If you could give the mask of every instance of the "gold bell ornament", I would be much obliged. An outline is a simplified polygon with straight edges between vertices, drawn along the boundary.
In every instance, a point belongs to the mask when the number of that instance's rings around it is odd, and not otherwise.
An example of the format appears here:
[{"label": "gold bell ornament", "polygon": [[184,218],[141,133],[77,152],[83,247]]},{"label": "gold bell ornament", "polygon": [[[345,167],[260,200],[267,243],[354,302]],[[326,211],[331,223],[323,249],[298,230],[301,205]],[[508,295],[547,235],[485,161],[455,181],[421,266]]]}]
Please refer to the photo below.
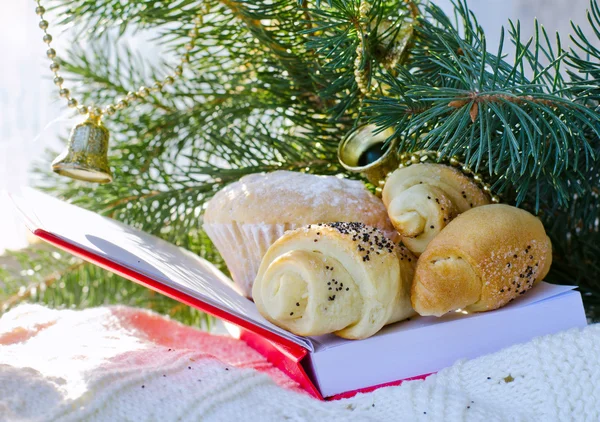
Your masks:
[{"label": "gold bell ornament", "polygon": [[92,115],[88,115],[87,119],[73,128],[69,137],[66,148],[52,163],[52,170],[58,174],[79,180],[98,183],[108,183],[112,181],[112,176],[107,159],[109,140],[109,133],[105,126],[103,125],[99,116]]},{"label": "gold bell ornament", "polygon": [[36,5],[35,12],[40,18],[38,25],[44,34],[42,40],[48,47],[46,55],[51,62],[49,67],[54,76],[53,80],[58,89],[59,96],[66,101],[69,108],[76,109],[79,114],[87,115],[87,119],[73,128],[65,151],[52,162],[52,170],[57,173],[74,179],[98,183],[110,183],[112,179],[107,157],[109,140],[109,133],[100,120],[103,115],[111,115],[130,106],[136,101],[147,97],[153,92],[157,93],[162,92],[164,87],[175,83],[176,78],[182,77],[185,65],[190,62],[190,52],[194,50],[196,41],[201,31],[202,15],[208,13],[204,9],[194,18],[193,26],[188,33],[189,42],[185,44],[185,51],[180,58],[181,64],[175,67],[172,75],[168,75],[161,80],[156,80],[151,87],[142,86],[134,92],[130,92],[125,96],[102,108],[91,106],[80,105],[78,101],[64,85],[65,81],[60,74],[61,63],[57,58],[57,52],[51,45],[53,38],[49,31],[49,22],[44,18],[46,10],[42,4],[42,0],[35,0]]},{"label": "gold bell ornament", "polygon": [[[368,124],[359,127],[347,135],[340,143],[338,149],[338,158],[341,165],[347,170],[354,173],[362,173],[373,185],[378,186],[380,181],[385,179],[388,173],[396,169],[399,165],[398,146],[398,138],[392,138],[394,131],[391,127],[379,133],[376,125]],[[390,142],[385,142],[391,138]]]}]

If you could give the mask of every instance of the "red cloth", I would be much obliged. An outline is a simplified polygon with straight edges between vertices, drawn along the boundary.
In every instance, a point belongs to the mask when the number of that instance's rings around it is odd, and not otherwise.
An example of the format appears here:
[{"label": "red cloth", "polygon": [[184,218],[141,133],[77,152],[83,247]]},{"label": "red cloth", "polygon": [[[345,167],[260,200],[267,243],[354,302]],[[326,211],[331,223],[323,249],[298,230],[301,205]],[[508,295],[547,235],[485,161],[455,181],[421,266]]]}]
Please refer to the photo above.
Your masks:
[{"label": "red cloth", "polygon": [[174,351],[183,350],[194,350],[202,353],[207,358],[213,357],[226,364],[241,368],[251,368],[269,375],[278,385],[294,391],[305,393],[296,382],[292,380],[285,374],[270,363],[260,354],[248,346],[244,342],[229,336],[211,334],[165,319],[157,314],[142,312],[138,309],[119,307],[109,308],[114,316],[118,317],[124,327],[129,327],[158,347],[167,347]]}]

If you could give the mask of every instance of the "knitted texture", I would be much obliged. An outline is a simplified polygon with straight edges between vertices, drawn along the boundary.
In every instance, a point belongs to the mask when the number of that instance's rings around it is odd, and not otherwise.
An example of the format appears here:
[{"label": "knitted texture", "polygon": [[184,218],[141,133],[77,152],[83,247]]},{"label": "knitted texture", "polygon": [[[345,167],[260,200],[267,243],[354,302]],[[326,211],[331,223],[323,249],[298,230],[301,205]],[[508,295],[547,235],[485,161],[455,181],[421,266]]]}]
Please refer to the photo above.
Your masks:
[{"label": "knitted texture", "polygon": [[545,337],[470,361],[461,362],[422,381],[414,381],[335,402],[320,402],[303,393],[296,384],[242,342],[228,337],[208,334],[168,320],[151,312],[122,307],[98,308],[81,311],[52,310],[36,305],[23,305],[0,317],[0,421],[199,421],[257,420],[264,421],[344,420],[449,421],[600,421],[600,324]]}]

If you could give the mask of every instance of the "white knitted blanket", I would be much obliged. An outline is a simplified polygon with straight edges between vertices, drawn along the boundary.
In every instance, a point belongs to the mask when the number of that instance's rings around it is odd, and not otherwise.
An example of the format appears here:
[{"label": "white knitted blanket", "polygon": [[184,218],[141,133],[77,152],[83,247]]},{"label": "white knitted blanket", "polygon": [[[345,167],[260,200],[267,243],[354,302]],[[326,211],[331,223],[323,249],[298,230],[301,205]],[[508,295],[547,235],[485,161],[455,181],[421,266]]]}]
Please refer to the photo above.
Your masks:
[{"label": "white knitted blanket", "polygon": [[600,324],[541,338],[471,361],[461,362],[422,381],[414,381],[336,402],[320,402],[300,392],[298,386],[244,344],[234,339],[205,333],[181,325],[149,312],[123,307],[98,308],[81,311],[52,310],[36,305],[23,305],[0,317],[0,421],[230,421],[386,420],[405,421],[600,421]]}]

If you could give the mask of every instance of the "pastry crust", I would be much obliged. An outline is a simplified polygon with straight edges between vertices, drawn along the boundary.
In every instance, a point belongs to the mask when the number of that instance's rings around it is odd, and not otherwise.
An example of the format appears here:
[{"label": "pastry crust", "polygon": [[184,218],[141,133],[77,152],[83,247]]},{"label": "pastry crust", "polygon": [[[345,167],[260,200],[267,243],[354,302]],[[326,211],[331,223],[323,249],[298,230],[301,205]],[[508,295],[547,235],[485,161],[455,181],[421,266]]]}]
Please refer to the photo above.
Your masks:
[{"label": "pastry crust", "polygon": [[526,291],[547,275],[551,265],[551,243],[540,220],[526,211],[508,205],[496,204],[474,208],[460,215],[445,228],[429,245],[419,259],[411,292],[411,302],[418,314],[440,316],[452,310],[461,309],[472,312],[486,311],[499,308]]},{"label": "pastry crust", "polygon": [[393,172],[388,179],[383,190],[382,197],[392,223],[402,238],[403,243],[414,253],[418,255],[422,253],[434,237],[438,235],[443,228],[459,214],[472,208],[490,203],[490,197],[479,188],[475,182],[454,168],[446,165],[422,163],[399,169]]},{"label": "pastry crust", "polygon": [[263,260],[253,287],[253,298],[260,313],[271,322],[296,334],[310,336],[332,333],[348,339],[362,339],[377,333],[384,325],[404,319],[414,314],[410,302],[410,290],[416,258],[405,249],[396,246],[378,230],[359,223],[336,223],[312,225],[288,232],[270,247]]},{"label": "pastry crust", "polygon": [[330,176],[321,176],[289,171],[277,171],[273,173],[248,175],[218,192],[208,204],[204,217],[204,223],[271,224],[287,224],[299,226],[316,223],[326,223],[340,221],[355,221],[384,230],[392,234],[394,230],[389,221],[386,210],[381,200],[367,190],[362,182]]}]

